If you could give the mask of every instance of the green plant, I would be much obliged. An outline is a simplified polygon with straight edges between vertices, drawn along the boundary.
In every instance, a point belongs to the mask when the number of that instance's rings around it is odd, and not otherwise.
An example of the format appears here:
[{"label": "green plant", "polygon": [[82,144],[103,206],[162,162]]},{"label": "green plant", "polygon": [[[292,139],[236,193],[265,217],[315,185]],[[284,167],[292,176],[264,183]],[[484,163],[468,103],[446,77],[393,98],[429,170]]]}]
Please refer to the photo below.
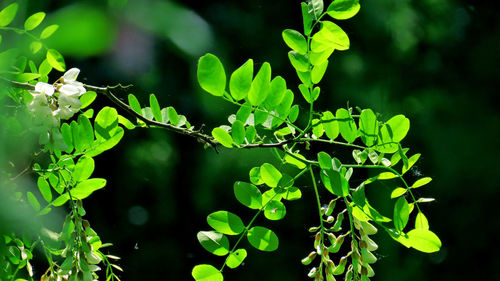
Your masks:
[{"label": "green plant", "polygon": [[[0,103],[7,109],[0,116],[4,135],[36,137],[41,148],[33,157],[29,167],[16,174],[10,169],[2,170],[5,202],[14,206],[31,206],[29,216],[44,217],[60,206],[70,206],[64,224],[55,232],[40,223],[29,236],[6,228],[0,241],[0,279],[15,280],[20,271],[25,269],[29,279],[34,278],[31,268],[32,251],[37,247],[44,252],[49,267],[40,280],[93,280],[98,278],[99,265],[105,267],[105,280],[119,280],[114,271],[122,269],[111,261],[119,258],[102,253],[102,248],[111,245],[103,242],[85,219],[83,200],[107,184],[104,178],[91,178],[95,165],[94,158],[117,145],[127,129],[144,128],[161,128],[193,137],[215,150],[221,146],[231,149],[267,148],[283,166],[294,167],[295,173],[290,174],[270,163],[264,163],[249,170],[249,181],[235,181],[233,188],[236,200],[257,213],[246,221],[233,213],[223,210],[209,214],[206,221],[212,230],[198,232],[197,237],[203,248],[215,255],[225,257],[219,269],[209,264],[196,265],[191,272],[196,281],[223,280],[223,269],[238,267],[247,256],[247,250],[240,245],[246,238],[251,246],[263,251],[275,251],[279,245],[279,238],[270,228],[254,224],[260,214],[271,221],[283,219],[286,213],[285,202],[301,199],[301,187],[294,185],[298,178],[309,177],[315,193],[315,201],[311,204],[318,212],[318,224],[308,230],[315,235],[311,252],[301,261],[306,266],[313,264],[308,276],[317,280],[335,280],[336,275],[345,275],[344,280],[367,280],[375,274],[371,266],[378,259],[371,253],[379,247],[370,237],[380,228],[402,245],[427,253],[438,251],[442,244],[432,231],[419,205],[433,199],[415,197],[413,190],[429,183],[432,178],[424,177],[409,185],[404,176],[419,159],[420,154],[407,155],[409,150],[400,144],[410,129],[410,121],[403,114],[384,119],[370,109],[346,107],[333,111],[318,109],[316,103],[321,91],[317,85],[323,78],[334,50],[349,50],[350,42],[346,33],[330,19],[343,20],[353,17],[360,9],[359,0],[334,0],[325,10],[323,0],[313,0],[301,3],[304,32],[287,29],[281,34],[289,49],[288,57],[301,82],[297,89],[308,105],[308,110],[300,112],[295,94],[282,76],[272,77],[271,65],[265,61],[256,72],[251,58],[228,76],[219,58],[212,54],[203,55],[198,62],[197,77],[201,88],[210,94],[236,106],[236,112],[228,117],[229,124],[214,128],[209,136],[198,130],[172,107],[161,108],[154,93],[149,96],[149,106],[142,107],[134,94],[128,94],[128,103],[123,102],[116,95],[130,90],[123,86],[96,87],[78,82],[79,69],[66,69],[64,58],[58,51],[48,48],[43,41],[58,29],[56,25],[46,27],[39,35],[33,31],[44,19],[45,13],[36,13],[26,20],[23,28],[9,26],[17,12],[17,4],[8,5],[0,13],[0,29],[10,36],[21,35],[31,42],[25,46],[2,50],[0,54]],[[391,219],[385,216],[370,204],[364,189],[376,181],[388,181],[394,190],[386,197],[395,201]],[[334,154],[316,150],[317,143],[327,144],[349,151],[352,157],[338,159]],[[91,105],[98,96],[104,96],[130,118],[120,115],[116,108],[107,106],[95,113]],[[26,190],[18,184],[18,178],[34,172],[38,190]],[[356,179],[360,184],[354,185],[352,180],[361,169],[372,169],[378,172],[376,176]],[[65,73],[53,83],[48,83],[52,69]],[[330,202],[321,202],[319,194],[323,187],[331,196]],[[413,211],[414,227],[407,226]],[[231,247],[229,237],[235,236]]]}]

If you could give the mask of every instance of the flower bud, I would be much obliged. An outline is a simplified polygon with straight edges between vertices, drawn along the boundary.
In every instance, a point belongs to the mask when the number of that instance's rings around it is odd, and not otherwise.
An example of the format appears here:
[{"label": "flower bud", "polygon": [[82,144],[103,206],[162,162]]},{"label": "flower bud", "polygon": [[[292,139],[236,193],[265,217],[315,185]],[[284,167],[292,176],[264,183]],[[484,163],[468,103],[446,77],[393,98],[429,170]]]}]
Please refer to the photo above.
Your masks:
[{"label": "flower bud", "polygon": [[301,263],[305,265],[309,265],[314,259],[317,255],[318,254],[314,251],[312,252],[306,257],[301,260]]}]

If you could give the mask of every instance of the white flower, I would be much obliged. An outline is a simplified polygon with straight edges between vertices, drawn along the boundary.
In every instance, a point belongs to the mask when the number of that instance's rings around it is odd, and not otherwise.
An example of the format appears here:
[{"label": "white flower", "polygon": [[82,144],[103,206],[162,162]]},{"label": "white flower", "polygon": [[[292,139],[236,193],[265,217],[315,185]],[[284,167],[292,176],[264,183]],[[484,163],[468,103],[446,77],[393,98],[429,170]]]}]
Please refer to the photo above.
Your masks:
[{"label": "white flower", "polygon": [[35,86],[35,92],[40,93],[41,93],[47,96],[51,96],[53,95],[55,90],[53,85],[46,83],[42,82],[38,82]]},{"label": "white flower", "polygon": [[81,71],[77,68],[72,68],[70,69],[64,73],[63,78],[63,83],[68,83],[75,82],[80,72]]},{"label": "white flower", "polygon": [[52,113],[55,118],[58,118],[62,120],[66,120],[71,118],[78,110],[78,108],[75,109],[70,107],[71,106],[60,106],[58,109],[53,112]]}]

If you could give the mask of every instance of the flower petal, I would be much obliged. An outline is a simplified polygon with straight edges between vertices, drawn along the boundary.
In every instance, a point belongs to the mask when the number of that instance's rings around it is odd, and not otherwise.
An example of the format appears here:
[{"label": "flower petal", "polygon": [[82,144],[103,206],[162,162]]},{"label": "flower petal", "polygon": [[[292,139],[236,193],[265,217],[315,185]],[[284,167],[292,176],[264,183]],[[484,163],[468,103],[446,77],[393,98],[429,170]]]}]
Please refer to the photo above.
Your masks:
[{"label": "flower petal", "polygon": [[64,82],[67,82],[76,81],[77,78],[80,72],[81,71],[77,68],[72,68],[70,69],[64,73],[63,78]]}]

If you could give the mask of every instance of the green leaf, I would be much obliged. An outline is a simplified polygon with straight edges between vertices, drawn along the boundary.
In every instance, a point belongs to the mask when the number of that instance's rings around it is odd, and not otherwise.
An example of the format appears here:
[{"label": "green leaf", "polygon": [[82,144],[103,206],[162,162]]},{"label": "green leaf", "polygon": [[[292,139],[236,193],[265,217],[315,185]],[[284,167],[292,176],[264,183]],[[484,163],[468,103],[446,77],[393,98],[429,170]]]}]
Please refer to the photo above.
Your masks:
[{"label": "green leaf", "polygon": [[394,216],[393,218],[395,227],[397,231],[402,231],[406,225],[408,221],[409,217],[409,205],[408,203],[404,197],[400,197],[396,202],[394,209]]},{"label": "green leaf", "polygon": [[245,102],[238,110],[236,114],[236,119],[239,120],[245,124],[247,123],[248,118],[250,115],[252,111],[252,108],[249,102]]},{"label": "green leaf", "polygon": [[328,60],[326,59],[321,63],[314,66],[311,72],[311,82],[314,84],[316,84],[320,82],[324,75],[328,66]]},{"label": "green leaf", "polygon": [[251,87],[253,76],[253,70],[254,68],[252,59],[249,59],[241,66],[237,69],[231,74],[229,86],[231,95],[236,101],[242,100],[242,99],[246,98]]},{"label": "green leaf", "polygon": [[[234,194],[236,198],[240,203],[249,208],[254,209],[260,209],[262,206],[262,195],[257,187],[249,183],[237,181],[235,182],[233,187],[234,189]],[[250,174],[252,174],[252,171],[258,170],[258,167],[251,170]]]},{"label": "green leaf", "polygon": [[413,229],[407,233],[409,243],[411,247],[419,251],[426,253],[431,253],[439,251],[441,247],[441,242],[438,236],[429,230],[420,228],[418,229]]},{"label": "green leaf", "polygon": [[298,86],[301,93],[305,100],[309,103],[311,103],[312,102],[311,97],[310,91],[306,84],[301,84]]},{"label": "green leaf", "polygon": [[313,134],[316,138],[320,138],[323,135],[324,131],[323,126],[319,119],[313,119],[311,124],[312,126],[312,130]]},{"label": "green leaf", "polygon": [[266,163],[265,163],[260,167],[260,171],[261,177],[265,184],[269,186],[270,187],[277,187],[278,184],[282,176],[281,172],[275,168],[272,164]]},{"label": "green leaf", "polygon": [[245,226],[239,216],[227,211],[219,211],[211,214],[207,216],[207,222],[212,228],[218,232],[229,235],[235,235],[239,234],[245,230]]},{"label": "green leaf", "polygon": [[40,42],[38,41],[34,41],[30,43],[30,51],[34,54],[38,53],[43,46],[44,45]]},{"label": "green leaf", "polygon": [[307,159],[302,155],[298,153],[293,153],[293,156],[286,154],[283,159],[286,163],[291,164],[295,166],[300,169],[303,169],[307,167],[307,166],[304,162],[297,159],[295,158],[299,158],[305,160]]},{"label": "green leaf", "polygon": [[192,273],[193,278],[197,281],[223,281],[223,276],[221,272],[214,267],[210,265],[206,264],[200,264],[202,265],[198,265],[193,268]]},{"label": "green leaf", "polygon": [[375,148],[380,152],[387,153],[393,153],[397,151],[399,147],[398,143],[405,137],[408,132],[410,127],[410,120],[403,115],[396,115],[384,124],[380,129],[379,133],[379,137]]},{"label": "green leaf", "polygon": [[233,146],[233,140],[231,136],[228,132],[223,129],[219,127],[212,129],[212,135],[219,143],[225,147],[230,148],[234,147]]},{"label": "green leaf", "polygon": [[249,172],[249,177],[251,182],[256,185],[260,185],[264,183],[261,178],[260,173],[260,167],[253,167]]},{"label": "green leaf", "polygon": [[428,177],[423,177],[425,178],[422,178],[416,181],[411,187],[412,188],[417,188],[425,185],[432,181],[432,178]]},{"label": "green leaf", "polygon": [[255,128],[255,126],[248,126],[246,129],[246,133],[245,137],[249,143],[253,143],[257,134],[257,132]]},{"label": "green leaf", "polygon": [[169,121],[172,125],[177,126],[179,123],[180,118],[178,114],[175,109],[176,108],[171,107],[167,107],[167,114]]},{"label": "green leaf", "polygon": [[51,204],[56,207],[61,206],[66,203],[69,199],[69,195],[68,193],[64,193],[55,199]]},{"label": "green leaf", "polygon": [[398,175],[395,174],[391,172],[383,172],[381,173],[377,176],[378,181],[379,180],[384,180],[398,178]]},{"label": "green leaf", "polygon": [[279,245],[279,239],[273,231],[269,229],[264,227],[257,226],[250,229],[247,233],[247,238],[250,244],[257,249],[263,251],[273,251],[277,249]]},{"label": "green leaf", "polygon": [[429,228],[429,224],[427,219],[425,216],[422,212],[419,212],[416,217],[415,222],[415,228],[417,229],[421,229],[428,230]]},{"label": "green leaf", "polygon": [[414,165],[419,159],[421,155],[422,154],[416,153],[418,154],[413,155],[409,158],[408,159],[408,165],[405,167],[404,165],[402,171],[403,175],[405,173],[414,166]]},{"label": "green leaf", "polygon": [[32,73],[24,73],[17,75],[15,79],[18,82],[23,83],[27,82],[32,81],[40,77],[40,74]]},{"label": "green leaf", "polygon": [[87,107],[96,99],[97,95],[97,93],[93,91],[88,91],[80,97],[80,101],[82,105],[81,105],[80,109],[83,109]]},{"label": "green leaf", "polygon": [[111,107],[105,107],[100,110],[95,119],[94,124],[95,131],[95,135],[98,140],[103,140],[110,139],[118,125],[118,114],[116,109]]},{"label": "green leaf", "polygon": [[237,267],[243,262],[247,255],[247,251],[245,249],[241,248],[242,249],[238,249],[230,254],[227,258],[226,260],[226,264],[228,267],[233,269]]},{"label": "green leaf", "polygon": [[237,120],[233,122],[231,132],[232,138],[237,145],[240,145],[244,143],[245,139],[245,130],[243,122],[239,121],[241,120]]},{"label": "green leaf", "polygon": [[378,124],[375,113],[370,109],[366,109],[361,112],[359,123],[359,127],[360,136],[362,140],[365,145],[370,146],[374,145],[376,143],[378,132]]},{"label": "green leaf", "polygon": [[162,118],[161,109],[157,99],[155,95],[151,93],[150,98],[150,106],[154,117],[156,121],[161,122],[162,122]]},{"label": "green leaf", "polygon": [[46,15],[44,12],[39,12],[37,13],[36,13],[27,18],[24,24],[24,27],[26,31],[29,31],[34,29],[42,22]]},{"label": "green leaf", "polygon": [[98,155],[105,151],[106,151],[112,148],[117,145],[122,138],[124,134],[124,130],[120,127],[117,126],[116,128],[110,131],[110,134],[108,139],[100,139],[95,142],[94,141],[94,145],[91,149],[87,150],[86,155],[90,157],[93,157]]},{"label": "green leaf", "polygon": [[335,119],[335,116],[329,111],[325,111],[322,115],[321,119],[323,123],[323,127],[328,138],[332,140],[334,140],[338,137],[339,133],[339,127],[338,123]]},{"label": "green leaf", "polygon": [[309,8],[307,3],[305,2],[301,2],[301,9],[303,20],[304,34],[308,36],[311,34],[312,28],[312,23],[313,19],[309,13]]},{"label": "green leaf", "polygon": [[318,19],[321,15],[323,13],[324,5],[323,0],[310,0],[308,1],[309,9],[309,14],[315,18],[313,19]]},{"label": "green leaf", "polygon": [[258,106],[263,103],[266,99],[268,95],[270,86],[271,76],[271,67],[268,62],[264,62],[255,77],[251,85],[250,90],[248,94],[248,98],[251,104],[255,106]]},{"label": "green leaf", "polygon": [[197,75],[198,81],[202,89],[215,96],[223,96],[225,90],[226,84],[226,76],[223,65],[217,57],[212,54],[208,53],[199,59],[197,71]]},{"label": "green leaf", "polygon": [[290,122],[294,123],[297,119],[299,114],[299,107],[296,103],[296,105],[292,106],[289,113],[289,118]]},{"label": "green leaf", "polygon": [[223,256],[229,253],[229,241],[227,237],[223,234],[213,231],[200,231],[197,235],[198,240],[202,246],[204,248],[211,253],[218,256]]},{"label": "green leaf", "polygon": [[282,36],[285,43],[293,50],[303,55],[307,54],[307,42],[304,36],[299,32],[295,30],[291,29],[286,29],[282,32]]},{"label": "green leaf", "polygon": [[360,7],[359,0],[336,0],[331,3],[327,9],[326,13],[332,17],[333,18],[338,20],[342,20],[351,18],[357,14],[360,9]]},{"label": "green leaf", "polygon": [[265,207],[264,212],[265,217],[270,220],[279,220],[285,217],[286,213],[286,209],[284,204],[282,202],[275,200],[271,200],[273,201],[268,202]]},{"label": "green leaf", "polygon": [[330,57],[334,50],[333,48],[328,48],[321,51],[314,51],[310,52],[309,56],[309,60],[312,65],[314,66],[322,64],[324,62]]},{"label": "green leaf", "polygon": [[332,163],[332,159],[329,154],[326,154],[328,153],[321,151],[323,152],[319,152],[317,156],[319,164],[321,169],[325,170],[329,170],[333,168]]},{"label": "green leaf", "polygon": [[53,35],[53,34],[59,27],[60,26],[56,24],[52,24],[54,25],[47,26],[42,32],[40,36],[41,39],[46,39]]},{"label": "green leaf", "polygon": [[341,135],[348,143],[352,143],[357,138],[358,134],[356,124],[349,111],[343,108],[341,108],[336,111],[336,118],[339,125],[339,130]]},{"label": "green leaf", "polygon": [[38,177],[37,184],[39,190],[46,202],[48,202],[52,201],[52,195],[50,186],[46,179],[42,177]]},{"label": "green leaf", "polygon": [[401,196],[405,194],[407,191],[406,189],[401,187],[398,187],[392,191],[391,195],[391,199],[393,199]]},{"label": "green leaf", "polygon": [[0,27],[2,27],[6,26],[10,24],[14,18],[17,12],[18,8],[18,4],[17,3],[13,3],[1,10],[0,13]]},{"label": "green leaf", "polygon": [[300,189],[296,187],[290,187],[288,188],[287,188],[285,193],[283,195],[283,199],[291,201],[300,199],[302,197],[302,193]]},{"label": "green leaf", "polygon": [[322,25],[320,30],[312,37],[311,46],[311,51],[317,53],[328,51],[333,51],[334,49],[341,50],[345,50],[349,49],[350,43],[349,39],[347,35],[339,26],[332,22],[328,21],[321,21]]},{"label": "green leaf", "polygon": [[339,172],[335,170],[331,169],[329,170],[323,170],[321,174],[321,178],[324,184],[326,189],[334,195],[343,197],[348,195],[349,193],[349,185],[347,179]]},{"label": "green leaf", "polygon": [[118,118],[118,120],[119,124],[120,124],[129,130],[131,130],[135,128],[136,127],[133,123],[123,116],[119,115]]},{"label": "green leaf", "polygon": [[265,105],[267,109],[272,110],[278,106],[280,104],[284,97],[285,93],[287,89],[286,82],[281,76],[276,76],[276,77],[272,79],[268,96],[265,101]]},{"label": "green leaf", "polygon": [[83,151],[84,150],[90,147],[92,144],[94,140],[94,130],[90,121],[87,117],[83,115],[79,115],[78,118],[78,137],[80,141],[80,147]]},{"label": "green leaf", "polygon": [[32,192],[27,192],[27,198],[29,203],[33,208],[36,212],[40,211],[40,204],[38,200]]},{"label": "green leaf", "polygon": [[133,94],[129,94],[128,97],[128,101],[131,108],[137,113],[142,115],[142,110],[140,104],[138,100]]},{"label": "green leaf", "polygon": [[93,179],[88,179],[78,184],[74,188],[70,190],[71,196],[74,199],[84,199],[86,198],[93,193],[93,192],[102,188],[106,185],[106,180],[102,178],[91,178]]},{"label": "green leaf", "polygon": [[72,175],[74,180],[78,182],[86,180],[91,176],[93,172],[95,167],[95,163],[92,157],[89,157],[84,155],[80,158],[76,164]]},{"label": "green leaf", "polygon": [[47,61],[52,67],[61,72],[63,72],[67,69],[66,68],[65,62],[63,57],[57,50],[53,49],[48,49],[47,52],[46,57]]}]

